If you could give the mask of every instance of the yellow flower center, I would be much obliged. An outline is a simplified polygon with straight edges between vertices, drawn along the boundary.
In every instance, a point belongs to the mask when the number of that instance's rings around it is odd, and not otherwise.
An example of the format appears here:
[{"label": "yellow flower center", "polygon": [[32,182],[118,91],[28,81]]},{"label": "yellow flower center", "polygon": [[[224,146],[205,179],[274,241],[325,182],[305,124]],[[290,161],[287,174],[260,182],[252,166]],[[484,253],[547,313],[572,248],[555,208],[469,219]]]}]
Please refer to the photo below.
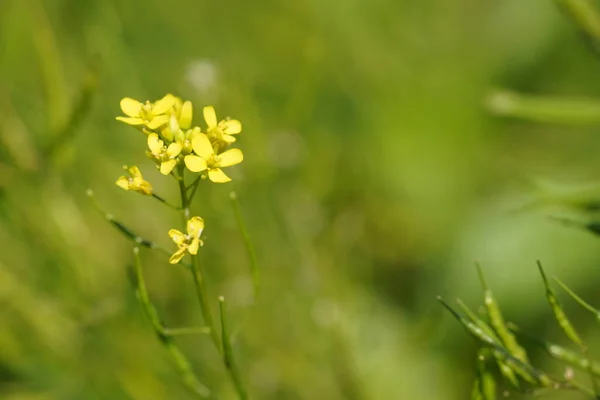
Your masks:
[{"label": "yellow flower center", "polygon": [[221,158],[218,156],[214,154],[213,154],[206,160],[208,168],[210,169],[219,168],[221,162]]},{"label": "yellow flower center", "polygon": [[147,122],[150,122],[153,118],[154,117],[152,112],[153,104],[148,101],[146,101],[142,106],[140,110],[140,118]]}]

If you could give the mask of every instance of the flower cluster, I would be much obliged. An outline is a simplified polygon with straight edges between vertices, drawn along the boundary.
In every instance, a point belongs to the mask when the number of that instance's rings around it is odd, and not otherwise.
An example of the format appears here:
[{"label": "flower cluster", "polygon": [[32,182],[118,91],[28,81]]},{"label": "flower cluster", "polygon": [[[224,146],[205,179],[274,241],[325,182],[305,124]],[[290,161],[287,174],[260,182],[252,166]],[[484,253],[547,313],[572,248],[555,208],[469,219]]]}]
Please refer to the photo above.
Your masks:
[{"label": "flower cluster", "polygon": [[241,163],[243,159],[243,152],[238,149],[228,149],[236,140],[235,136],[241,132],[242,128],[240,121],[232,119],[218,121],[214,108],[210,106],[204,107],[203,114],[206,125],[205,130],[198,126],[193,126],[193,104],[189,101],[185,101],[168,93],[161,99],[154,102],[147,101],[142,103],[131,98],[123,98],[120,103],[121,109],[126,116],[118,116],[117,120],[138,128],[147,135],[148,157],[154,161],[163,175],[170,175],[178,165],[187,167],[190,171],[199,173],[213,182],[223,183],[231,180],[221,169]]},{"label": "flower cluster", "polygon": [[[147,155],[156,165],[162,175],[174,177],[180,185],[182,196],[182,204],[189,204],[199,182],[198,178],[189,186],[185,185],[184,173],[186,169],[216,183],[224,183],[232,180],[222,169],[243,162],[243,152],[239,149],[230,147],[236,140],[236,136],[243,130],[240,121],[233,119],[218,120],[214,108],[209,106],[203,108],[205,128],[193,125],[193,104],[189,101],[185,101],[168,93],[162,98],[154,102],[147,101],[142,102],[126,97],[121,100],[120,107],[125,116],[118,116],[117,120],[135,127],[146,135]],[[204,220],[199,217],[193,217],[187,221],[187,234],[171,228],[168,234],[178,247],[177,251],[171,256],[169,263],[176,264],[187,254],[196,255],[203,242],[200,237],[204,228]],[[126,167],[127,175],[119,177],[116,184],[123,189],[154,197],[163,202],[167,202],[154,193],[151,184],[145,180],[137,166]],[[190,210],[183,210],[186,220]],[[188,197],[188,189],[193,189]]]}]

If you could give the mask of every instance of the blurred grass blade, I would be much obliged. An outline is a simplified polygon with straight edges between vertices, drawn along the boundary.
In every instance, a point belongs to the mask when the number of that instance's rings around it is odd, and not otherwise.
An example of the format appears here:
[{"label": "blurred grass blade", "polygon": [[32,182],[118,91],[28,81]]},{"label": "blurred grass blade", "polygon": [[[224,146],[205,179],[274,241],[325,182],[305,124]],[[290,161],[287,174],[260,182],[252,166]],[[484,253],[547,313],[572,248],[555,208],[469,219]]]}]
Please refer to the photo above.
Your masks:
[{"label": "blurred grass blade", "polygon": [[585,346],[580,336],[568,318],[557,297],[550,286],[540,261],[538,259],[537,264],[545,286],[547,300],[552,310],[557,322],[563,331],[570,340],[582,348]]},{"label": "blurred grass blade", "polygon": [[254,290],[254,301],[258,298],[260,286],[260,273],[255,249],[251,241],[239,207],[239,203],[236,192],[231,192],[230,195],[235,216],[236,221],[242,235],[246,249],[249,258]]},{"label": "blurred grass blade", "polygon": [[584,308],[589,311],[595,316],[597,321],[600,322],[600,311],[595,308],[585,301],[580,297],[576,294],[561,281],[558,278],[554,277],[554,279],[564,291],[568,294],[579,304]]},{"label": "blurred grass blade", "polygon": [[575,125],[591,125],[600,124],[600,100],[595,99],[575,98],[545,97],[521,94],[502,90],[491,94],[487,101],[487,106],[490,111],[498,116],[509,117],[541,123]]},{"label": "blurred grass blade", "polygon": [[202,384],[191,369],[191,364],[172,338],[168,333],[160,319],[156,308],[150,299],[145,283],[139,252],[139,248],[135,247],[133,250],[135,260],[134,267],[133,281],[136,294],[144,312],[144,314],[150,322],[157,336],[161,343],[169,353],[174,361],[183,383],[189,391],[204,399],[212,399],[211,392],[204,384]]},{"label": "blurred grass blade", "polygon": [[233,379],[237,391],[240,399],[244,400],[248,398],[247,392],[242,380],[234,358],[232,345],[231,343],[226,316],[225,307],[225,300],[222,295],[219,299],[219,304],[222,333],[222,338],[221,338],[223,347],[222,352],[225,365]]},{"label": "blurred grass blade", "polygon": [[583,222],[567,218],[561,217],[550,216],[549,218],[554,221],[558,222],[565,226],[570,227],[586,230],[596,236],[600,236],[600,222],[595,221],[587,222]]},{"label": "blurred grass blade", "polygon": [[578,26],[586,35],[590,40],[596,51],[600,51],[600,15],[593,1],[589,0],[556,0],[557,3],[565,12]]},{"label": "blurred grass blade", "polygon": [[[501,342],[494,331],[486,322],[479,318],[477,316],[466,304],[459,299],[456,300],[459,306],[468,318],[469,318],[478,326],[483,330],[483,332],[489,336],[496,341]],[[517,390],[520,390],[520,387],[518,379],[513,370],[505,363],[499,357],[495,357],[496,362],[501,373]]]},{"label": "blurred grass blade", "polygon": [[78,128],[89,113],[91,109],[93,97],[97,90],[98,72],[98,63],[94,62],[88,67],[84,81],[81,86],[79,95],[75,103],[66,122],[58,131],[43,151],[45,156],[48,158],[52,157],[59,149],[70,141],[74,137],[78,130]]},{"label": "blurred grass blade", "polygon": [[494,329],[504,345],[510,352],[514,356],[525,363],[528,363],[528,358],[526,352],[518,343],[514,335],[510,331],[507,326],[498,304],[495,299],[493,293],[489,288],[485,280],[481,266],[477,262],[476,267],[478,272],[481,284],[484,291],[484,300],[491,325]]},{"label": "blurred grass blade", "polygon": [[41,0],[28,0],[27,4],[31,14],[31,30],[34,43],[36,47],[38,59],[38,63],[43,80],[46,102],[45,106],[48,112],[50,129],[54,134],[58,131],[66,119],[67,111],[69,106],[68,95],[69,91],[66,82],[61,63],[61,58],[56,40],[55,34]]}]

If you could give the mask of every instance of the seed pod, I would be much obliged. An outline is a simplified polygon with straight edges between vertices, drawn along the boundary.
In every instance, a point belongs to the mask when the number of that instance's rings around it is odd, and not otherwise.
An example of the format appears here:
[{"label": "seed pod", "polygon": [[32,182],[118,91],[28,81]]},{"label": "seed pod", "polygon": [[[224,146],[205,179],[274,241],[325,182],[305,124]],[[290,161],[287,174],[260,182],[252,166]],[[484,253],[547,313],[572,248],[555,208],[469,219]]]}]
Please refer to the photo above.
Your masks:
[{"label": "seed pod", "polygon": [[594,315],[597,321],[600,322],[600,311],[592,306],[577,295],[562,282],[557,278],[555,276],[555,280],[562,288],[564,290],[579,304]]},{"label": "seed pod", "polygon": [[526,352],[518,343],[515,337],[507,327],[499,306],[495,299],[493,293],[489,288],[485,280],[481,266],[477,263],[476,266],[484,292],[484,299],[491,325],[504,345],[510,352],[515,357],[525,363],[529,362]]},{"label": "seed pod", "polygon": [[579,346],[583,348],[586,347],[579,335],[568,318],[557,297],[554,292],[550,287],[540,261],[536,261],[541,274],[546,290],[546,297],[557,322],[569,339]]},{"label": "seed pod", "polygon": [[490,358],[489,349],[481,349],[478,354],[477,359],[477,373],[478,393],[479,397],[483,400],[496,400],[496,382],[493,375],[486,366],[486,358]]},{"label": "seed pod", "polygon": [[[494,331],[486,322],[479,318],[477,316],[466,304],[459,299],[456,300],[459,306],[466,315],[469,318],[478,326],[483,330],[483,332],[499,343],[501,342]],[[495,357],[498,367],[502,375],[518,390],[520,390],[520,387],[518,379],[514,372],[501,358]]]}]

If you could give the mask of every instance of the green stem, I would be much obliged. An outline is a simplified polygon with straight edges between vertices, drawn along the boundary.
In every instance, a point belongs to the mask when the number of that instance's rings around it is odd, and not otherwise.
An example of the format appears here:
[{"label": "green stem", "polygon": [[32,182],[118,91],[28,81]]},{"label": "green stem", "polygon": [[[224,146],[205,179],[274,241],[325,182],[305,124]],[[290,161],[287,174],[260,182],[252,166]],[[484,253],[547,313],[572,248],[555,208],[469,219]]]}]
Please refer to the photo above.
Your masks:
[{"label": "green stem", "polygon": [[192,256],[192,264],[190,270],[192,274],[195,288],[198,300],[200,306],[204,321],[210,330],[210,336],[217,350],[221,351],[221,344],[219,339],[214,321],[206,295],[206,291],[199,261],[199,256],[197,255]]},{"label": "green stem", "polygon": [[[134,231],[119,221],[115,219],[113,215],[105,211],[95,200],[92,189],[88,189],[87,194],[96,210],[112,225],[127,238],[136,244],[136,245],[158,251],[166,255],[170,256],[171,252],[154,242],[137,235]],[[182,265],[189,267],[189,264],[183,263]]]},{"label": "green stem", "polygon": [[154,193],[153,192],[151,196],[169,207],[174,209],[178,211],[181,211],[181,208],[170,203],[163,198]]},{"label": "green stem", "polygon": [[186,191],[192,189],[192,191],[189,196],[188,198],[189,200],[187,201],[191,202],[195,194],[201,180],[202,176],[203,175],[199,175],[186,189]]},{"label": "green stem", "polygon": [[231,344],[231,340],[228,328],[225,310],[225,301],[223,296],[219,296],[219,301],[220,315],[222,331],[221,329],[222,336],[221,338],[223,345],[222,354],[224,363],[231,377],[237,392],[241,400],[248,400],[248,395],[238,370],[233,353],[233,349]]},{"label": "green stem", "polygon": [[[208,301],[206,297],[206,291],[204,286],[203,275],[200,268],[199,257],[198,255],[191,255],[192,261],[190,271],[193,278],[198,301],[200,306],[204,321],[210,330],[211,340],[219,351],[221,347]],[[184,227],[187,223],[188,218],[190,217],[189,198],[186,193],[186,188],[183,170],[179,170],[180,179],[178,181],[181,200],[181,208]]]},{"label": "green stem", "polygon": [[[195,289],[202,314],[205,323],[208,327],[212,341],[218,351],[221,355],[225,366],[229,374],[241,400],[247,400],[248,396],[244,387],[239,373],[233,362],[233,358],[229,334],[224,319],[223,298],[219,298],[220,304],[220,313],[222,324],[222,338],[219,338],[208,300],[199,255],[196,254],[191,256],[192,260],[190,271],[193,278]],[[184,226],[191,215],[189,206],[198,186],[201,178],[199,176],[190,186],[186,187],[185,183],[183,167],[179,172],[179,177],[178,181],[181,200],[181,208]],[[188,197],[187,190],[192,187],[192,192]]]},{"label": "green stem", "polygon": [[259,295],[260,281],[260,275],[257,257],[255,249],[250,239],[250,237],[240,210],[239,203],[236,192],[230,192],[230,198],[232,202],[233,209],[238,227],[242,235],[250,263],[251,273],[253,281],[254,299],[256,301]]},{"label": "green stem", "polygon": [[139,253],[139,247],[133,249],[135,260],[134,266],[135,270],[135,289],[139,300],[145,314],[154,329],[154,331],[161,343],[170,354],[175,363],[183,383],[188,390],[201,398],[209,399],[212,398],[210,390],[200,382],[192,370],[191,365],[172,337],[165,328],[159,317],[156,309],[149,297],[144,278]]}]

